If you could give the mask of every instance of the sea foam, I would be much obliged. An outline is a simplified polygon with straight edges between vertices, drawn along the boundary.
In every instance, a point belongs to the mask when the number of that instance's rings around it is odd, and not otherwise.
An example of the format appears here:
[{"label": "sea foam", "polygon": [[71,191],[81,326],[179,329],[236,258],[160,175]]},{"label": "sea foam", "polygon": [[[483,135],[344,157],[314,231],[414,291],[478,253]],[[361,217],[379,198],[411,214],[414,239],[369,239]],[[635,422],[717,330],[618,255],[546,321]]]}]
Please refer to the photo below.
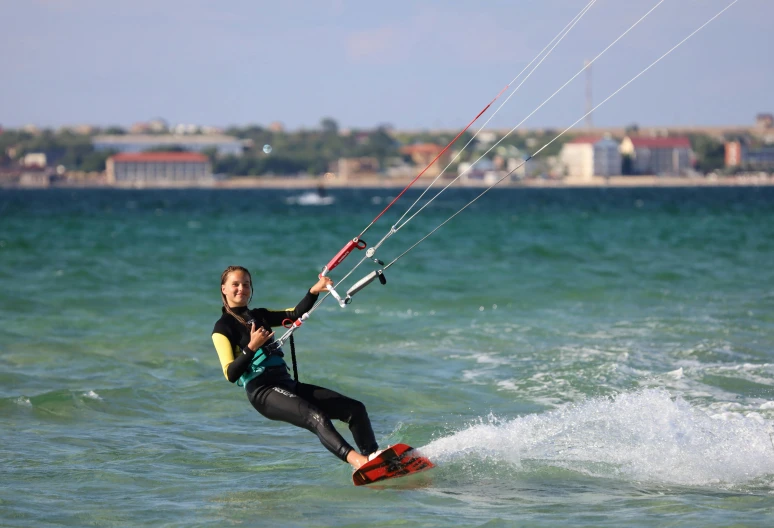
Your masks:
[{"label": "sea foam", "polygon": [[648,483],[723,487],[749,484],[774,486],[774,424],[759,417],[737,416],[733,421],[710,415],[663,389],[645,389],[608,398],[597,398],[567,405],[547,413],[524,416],[504,421],[493,417],[437,440],[421,448],[422,452],[439,463],[469,462],[476,458],[510,464],[515,471],[532,471],[550,467],[567,469],[595,477],[615,478]]}]

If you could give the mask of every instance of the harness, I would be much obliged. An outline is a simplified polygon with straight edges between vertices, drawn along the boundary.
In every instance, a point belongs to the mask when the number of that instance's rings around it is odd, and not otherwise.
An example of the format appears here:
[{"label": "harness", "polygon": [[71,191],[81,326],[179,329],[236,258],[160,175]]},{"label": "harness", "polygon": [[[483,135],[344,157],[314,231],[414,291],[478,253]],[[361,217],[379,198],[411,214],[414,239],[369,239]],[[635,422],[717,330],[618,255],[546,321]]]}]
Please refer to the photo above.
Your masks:
[{"label": "harness", "polygon": [[249,368],[237,381],[237,386],[242,386],[246,388],[247,384],[255,378],[264,373],[267,368],[280,366],[285,364],[283,358],[284,354],[279,347],[267,354],[266,348],[262,347],[256,354],[251,363]]},{"label": "harness", "polygon": [[[250,367],[237,381],[237,386],[242,386],[246,388],[248,383],[265,372],[267,368],[281,366],[286,364],[283,358],[284,354],[281,348],[281,342],[275,340],[270,344],[260,348],[251,362]],[[291,333],[289,337],[293,370],[294,381],[298,381],[298,373],[294,339]],[[289,319],[283,320],[283,326],[288,328],[302,325],[300,320],[294,322]]]}]

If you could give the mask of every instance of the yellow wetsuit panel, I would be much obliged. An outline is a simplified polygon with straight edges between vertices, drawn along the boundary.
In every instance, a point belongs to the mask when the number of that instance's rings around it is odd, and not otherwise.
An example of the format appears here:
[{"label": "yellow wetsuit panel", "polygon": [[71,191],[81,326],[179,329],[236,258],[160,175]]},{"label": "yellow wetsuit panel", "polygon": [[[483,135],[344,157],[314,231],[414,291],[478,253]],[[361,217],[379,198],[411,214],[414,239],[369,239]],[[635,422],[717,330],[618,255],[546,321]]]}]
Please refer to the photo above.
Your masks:
[{"label": "yellow wetsuit panel", "polygon": [[225,335],[218,333],[212,333],[212,339],[221,363],[223,372],[228,381],[228,375],[227,373],[229,365],[235,360],[235,353],[230,341]]}]

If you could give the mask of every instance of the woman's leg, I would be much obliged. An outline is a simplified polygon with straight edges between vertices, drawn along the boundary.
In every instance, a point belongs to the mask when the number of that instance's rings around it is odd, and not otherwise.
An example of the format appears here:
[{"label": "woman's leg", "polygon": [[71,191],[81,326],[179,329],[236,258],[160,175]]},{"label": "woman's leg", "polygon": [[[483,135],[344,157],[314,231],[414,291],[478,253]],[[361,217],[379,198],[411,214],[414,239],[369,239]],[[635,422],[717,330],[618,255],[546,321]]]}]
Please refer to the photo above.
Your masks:
[{"label": "woman's leg", "polygon": [[303,383],[296,383],[296,393],[319,408],[331,419],[336,419],[348,424],[354,440],[358,447],[361,454],[366,456],[376,451],[378,447],[368,414],[364,405],[358,401],[325,388]]},{"label": "woman's leg", "polygon": [[[356,453],[352,448],[337,431],[324,411],[301,395],[294,393],[292,384],[283,384],[279,386],[258,386],[248,394],[248,398],[257,411],[267,418],[274,420],[283,421],[308,430],[317,435],[323,446],[340,459],[347,462],[350,452]],[[354,465],[358,468],[360,464]]]}]

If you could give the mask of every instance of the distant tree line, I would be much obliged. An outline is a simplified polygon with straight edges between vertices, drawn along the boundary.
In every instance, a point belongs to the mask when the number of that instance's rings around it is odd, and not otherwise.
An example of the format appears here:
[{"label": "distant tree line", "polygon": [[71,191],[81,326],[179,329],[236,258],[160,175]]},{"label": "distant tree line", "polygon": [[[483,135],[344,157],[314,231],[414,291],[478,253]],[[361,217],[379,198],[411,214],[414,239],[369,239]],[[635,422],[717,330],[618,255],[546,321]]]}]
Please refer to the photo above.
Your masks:
[{"label": "distant tree line", "polygon": [[[213,149],[206,152],[212,161],[214,172],[232,175],[295,174],[301,173],[320,174],[328,171],[331,163],[343,157],[375,157],[383,167],[387,160],[399,156],[400,143],[390,134],[388,126],[380,126],[371,130],[352,130],[345,134],[340,133],[337,123],[330,118],[322,119],[319,129],[292,132],[274,131],[258,126],[251,126],[244,128],[229,128],[225,134],[249,141],[250,147],[246,149],[242,156],[232,156],[218,157]],[[271,145],[271,154],[264,153],[264,145]]]},{"label": "distant tree line", "polygon": [[[376,157],[382,170],[394,163],[411,161],[400,154],[401,145],[426,142],[446,145],[456,134],[421,132],[414,133],[394,132],[389,125],[381,125],[369,130],[352,130],[342,133],[336,121],[325,117],[316,129],[295,131],[274,131],[257,125],[228,128],[225,133],[250,142],[242,156],[219,156],[214,148],[205,150],[213,165],[213,172],[228,175],[252,176],[271,175],[321,174],[329,170],[331,164],[340,158],[365,157]],[[104,171],[107,158],[116,152],[94,150],[91,135],[79,134],[66,130],[35,133],[19,130],[4,130],[0,135],[0,166],[8,167],[27,153],[41,152],[46,154],[49,166],[63,165],[68,170],[91,171]],[[724,167],[724,143],[707,135],[689,135],[698,163],[697,169],[705,173]],[[502,141],[490,155],[504,152],[513,146],[524,155],[530,155],[554,138],[557,133],[551,130],[526,134],[512,134]],[[455,162],[474,161],[490,147],[490,143],[482,143],[467,131],[455,143],[455,150],[471,142]],[[553,143],[541,153],[541,158],[558,154],[564,142],[572,138],[568,135]],[[110,127],[101,133],[125,133],[120,127]],[[264,145],[271,145],[271,153],[264,152]]]}]

